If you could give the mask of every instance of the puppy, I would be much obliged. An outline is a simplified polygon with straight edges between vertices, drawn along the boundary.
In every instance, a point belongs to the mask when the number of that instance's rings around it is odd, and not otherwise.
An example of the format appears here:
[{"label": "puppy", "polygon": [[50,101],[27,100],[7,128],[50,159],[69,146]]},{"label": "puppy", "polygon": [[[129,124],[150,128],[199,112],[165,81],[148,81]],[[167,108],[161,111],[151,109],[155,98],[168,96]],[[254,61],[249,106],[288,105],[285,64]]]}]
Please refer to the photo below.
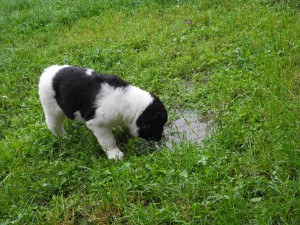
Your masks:
[{"label": "puppy", "polygon": [[65,135],[63,124],[66,117],[76,121],[84,123],[93,132],[102,148],[107,153],[108,159],[116,159],[121,160],[124,156],[123,152],[117,147],[115,138],[112,133],[112,128],[116,126],[128,127],[133,136],[142,138],[148,140],[160,141],[162,137],[164,124],[167,122],[168,117],[167,112],[162,102],[156,96],[131,85],[118,77],[114,75],[101,75],[92,70],[68,65],[54,65],[45,69],[40,78],[39,85],[39,95],[45,115],[46,123],[49,129],[53,134],[61,136]]}]

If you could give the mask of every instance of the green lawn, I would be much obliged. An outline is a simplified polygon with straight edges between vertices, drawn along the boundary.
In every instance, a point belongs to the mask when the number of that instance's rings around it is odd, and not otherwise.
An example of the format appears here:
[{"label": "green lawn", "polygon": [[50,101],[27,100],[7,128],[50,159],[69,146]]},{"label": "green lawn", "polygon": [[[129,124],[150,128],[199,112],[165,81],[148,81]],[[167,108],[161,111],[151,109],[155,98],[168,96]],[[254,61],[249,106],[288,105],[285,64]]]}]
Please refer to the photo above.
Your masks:
[{"label": "green lawn", "polygon": [[[192,1],[144,0],[73,0],[0,0],[0,224],[235,224],[300,224],[300,4],[298,0],[206,0]],[[37,91],[39,77],[44,68],[53,64],[69,64],[91,68],[103,73],[115,73],[135,85],[158,95],[168,108],[171,122],[175,117],[174,112],[179,109],[191,109],[202,115],[204,120],[213,120],[215,129],[205,140],[201,147],[186,140],[170,149],[163,145],[156,151],[152,143],[129,137],[119,129],[115,131],[119,145],[126,156],[122,162],[108,161],[92,133],[82,125],[68,121],[65,127],[70,136],[66,139],[57,139],[47,130]]]}]

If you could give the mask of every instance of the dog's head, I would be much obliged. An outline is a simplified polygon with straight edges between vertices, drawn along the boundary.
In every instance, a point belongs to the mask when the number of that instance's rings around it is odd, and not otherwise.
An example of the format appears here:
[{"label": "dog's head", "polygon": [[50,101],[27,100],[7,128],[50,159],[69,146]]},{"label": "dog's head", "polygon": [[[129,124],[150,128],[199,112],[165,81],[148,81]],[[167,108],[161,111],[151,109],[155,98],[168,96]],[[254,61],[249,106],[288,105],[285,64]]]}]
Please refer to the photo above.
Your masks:
[{"label": "dog's head", "polygon": [[166,110],[163,104],[156,96],[152,95],[153,99],[153,102],[147,106],[147,107],[139,117],[137,120],[136,124],[139,129],[138,134],[138,136],[146,140],[150,140],[159,141],[161,140],[163,134],[164,126],[168,119],[168,115]]}]

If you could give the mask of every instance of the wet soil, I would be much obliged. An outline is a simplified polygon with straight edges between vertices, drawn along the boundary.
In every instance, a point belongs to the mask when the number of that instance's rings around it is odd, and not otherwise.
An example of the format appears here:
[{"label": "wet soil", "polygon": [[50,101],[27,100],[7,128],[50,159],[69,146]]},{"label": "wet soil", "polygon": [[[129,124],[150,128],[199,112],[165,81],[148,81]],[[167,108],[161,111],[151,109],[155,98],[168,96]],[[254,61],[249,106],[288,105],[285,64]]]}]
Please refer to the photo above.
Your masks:
[{"label": "wet soil", "polygon": [[190,141],[195,143],[197,144],[201,144],[201,143],[204,138],[208,133],[208,122],[204,121],[201,117],[200,115],[195,112],[191,111],[178,111],[177,113],[176,111],[177,119],[173,121],[172,121],[170,125],[166,127],[166,143],[168,147],[172,147],[173,144],[176,143],[178,144],[184,140]]}]

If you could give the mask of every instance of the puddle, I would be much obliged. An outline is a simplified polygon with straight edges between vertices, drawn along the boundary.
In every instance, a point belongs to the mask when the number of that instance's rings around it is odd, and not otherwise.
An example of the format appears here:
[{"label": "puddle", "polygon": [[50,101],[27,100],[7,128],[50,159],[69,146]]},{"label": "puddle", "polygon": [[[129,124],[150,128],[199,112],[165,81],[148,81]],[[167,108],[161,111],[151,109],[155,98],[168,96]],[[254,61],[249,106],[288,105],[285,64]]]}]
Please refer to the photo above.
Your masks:
[{"label": "puddle", "polygon": [[184,140],[187,140],[195,143],[200,144],[204,138],[208,133],[208,122],[203,121],[200,116],[196,113],[192,111],[176,111],[175,114],[178,119],[174,120],[170,125],[166,127],[166,131],[165,132],[167,141],[166,142],[167,147],[171,148],[175,142],[178,144]]}]

